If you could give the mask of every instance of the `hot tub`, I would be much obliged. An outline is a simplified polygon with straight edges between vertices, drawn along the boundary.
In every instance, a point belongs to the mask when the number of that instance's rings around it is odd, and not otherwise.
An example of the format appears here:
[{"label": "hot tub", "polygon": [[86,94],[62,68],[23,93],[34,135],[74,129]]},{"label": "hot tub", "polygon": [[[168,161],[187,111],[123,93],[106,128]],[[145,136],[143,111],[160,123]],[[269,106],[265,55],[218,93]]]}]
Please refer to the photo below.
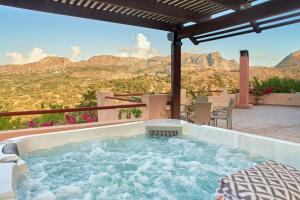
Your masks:
[{"label": "hot tub", "polygon": [[[223,177],[239,170],[248,168],[267,160],[271,160],[292,166],[300,170],[300,162],[297,158],[300,154],[300,145],[295,143],[277,140],[259,136],[213,127],[196,125],[177,120],[156,120],[154,121],[136,122],[124,124],[52,133],[15,138],[1,143],[0,168],[0,199],[96,199],[211,199],[215,198],[218,180]],[[12,148],[10,154],[3,153],[3,148],[8,144],[16,144],[18,153]],[[177,137],[159,137],[165,134]],[[146,135],[152,132],[154,136]]]}]

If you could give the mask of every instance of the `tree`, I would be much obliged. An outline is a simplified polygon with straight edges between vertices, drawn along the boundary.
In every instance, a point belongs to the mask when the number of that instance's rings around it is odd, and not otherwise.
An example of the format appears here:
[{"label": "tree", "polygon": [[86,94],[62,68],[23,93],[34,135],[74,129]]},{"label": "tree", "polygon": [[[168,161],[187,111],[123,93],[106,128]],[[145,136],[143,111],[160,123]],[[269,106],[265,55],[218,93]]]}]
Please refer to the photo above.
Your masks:
[{"label": "tree", "polygon": [[91,86],[89,86],[87,91],[82,94],[81,103],[80,101],[79,107],[93,107],[97,106],[97,97],[96,90]]}]

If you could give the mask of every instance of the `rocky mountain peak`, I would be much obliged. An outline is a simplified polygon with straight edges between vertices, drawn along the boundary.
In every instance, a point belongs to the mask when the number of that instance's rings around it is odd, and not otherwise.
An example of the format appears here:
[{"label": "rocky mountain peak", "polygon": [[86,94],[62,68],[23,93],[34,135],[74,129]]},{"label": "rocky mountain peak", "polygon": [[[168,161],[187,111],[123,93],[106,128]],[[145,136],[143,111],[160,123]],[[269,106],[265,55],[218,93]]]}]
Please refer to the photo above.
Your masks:
[{"label": "rocky mountain peak", "polygon": [[71,59],[69,59],[65,57],[49,56],[47,57],[46,57],[37,62],[28,64],[29,65],[33,65],[35,64],[42,67],[48,66],[57,67],[62,67],[67,65],[73,62],[69,60]]},{"label": "rocky mountain peak", "polygon": [[281,68],[287,68],[285,67],[292,68],[300,68],[300,50],[296,50],[298,51],[293,52],[287,56],[281,61],[276,65],[276,67]]},{"label": "rocky mountain peak", "polygon": [[204,54],[199,54],[183,53],[182,55],[182,59],[183,65],[196,65],[201,68],[220,67],[220,68],[229,69],[233,69],[238,68],[238,63],[234,60],[228,60],[223,58],[220,52],[210,52],[212,53]]}]

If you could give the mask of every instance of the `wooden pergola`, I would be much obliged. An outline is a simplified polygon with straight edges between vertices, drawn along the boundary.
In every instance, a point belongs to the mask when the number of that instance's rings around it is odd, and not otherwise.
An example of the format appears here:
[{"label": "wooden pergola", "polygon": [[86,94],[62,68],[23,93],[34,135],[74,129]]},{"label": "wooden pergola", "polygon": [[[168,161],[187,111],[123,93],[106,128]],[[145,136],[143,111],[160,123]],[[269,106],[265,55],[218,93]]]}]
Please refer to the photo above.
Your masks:
[{"label": "wooden pergola", "polygon": [[180,119],[180,99],[181,77],[181,40],[188,38],[196,45],[200,43],[229,37],[251,33],[260,33],[261,31],[286,25],[300,22],[300,0],[272,0],[260,2],[253,0],[0,0],[0,5],[8,6],[64,15],[118,23],[160,30],[169,32],[167,37],[171,42],[171,57],[172,101],[172,118]]}]

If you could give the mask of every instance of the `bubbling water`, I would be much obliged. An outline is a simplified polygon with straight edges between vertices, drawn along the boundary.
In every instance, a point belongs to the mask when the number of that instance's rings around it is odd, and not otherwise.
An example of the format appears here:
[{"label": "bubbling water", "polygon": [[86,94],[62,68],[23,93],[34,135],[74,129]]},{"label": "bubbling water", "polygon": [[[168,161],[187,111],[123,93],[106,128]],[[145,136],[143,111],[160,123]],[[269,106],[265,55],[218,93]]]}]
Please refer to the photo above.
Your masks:
[{"label": "bubbling water", "polygon": [[264,160],[260,158],[255,158],[244,152],[216,145],[205,143],[189,137],[177,138],[153,138],[145,136],[121,138],[74,143],[46,150],[37,151],[23,156],[29,168],[29,173],[25,174],[17,186],[17,197],[21,200],[66,200],[123,199],[201,199],[206,200],[215,198],[215,192],[218,186],[219,179],[231,173],[242,169],[251,167]]}]

